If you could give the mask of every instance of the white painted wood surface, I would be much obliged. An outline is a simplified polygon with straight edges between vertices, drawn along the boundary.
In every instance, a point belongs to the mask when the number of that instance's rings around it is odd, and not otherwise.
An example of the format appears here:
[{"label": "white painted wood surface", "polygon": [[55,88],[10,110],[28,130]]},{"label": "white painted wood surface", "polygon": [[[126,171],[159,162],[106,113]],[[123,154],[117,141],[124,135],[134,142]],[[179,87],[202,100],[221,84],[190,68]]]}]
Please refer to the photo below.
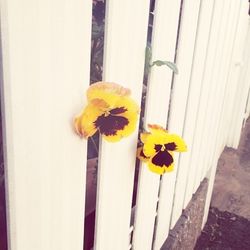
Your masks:
[{"label": "white painted wood surface", "polygon": [[185,122],[184,127],[183,136],[189,148],[187,153],[180,155],[179,160],[179,166],[177,175],[176,179],[176,183],[174,199],[174,203],[172,215],[172,224],[174,225],[180,216],[182,212],[185,195],[186,184],[191,180],[188,179],[189,165],[192,149],[193,139],[195,135],[196,129],[196,123],[198,111],[200,100],[200,95],[202,90],[203,76],[204,69],[207,53],[207,47],[209,38],[211,23],[213,16],[214,5],[214,1],[208,0],[201,1],[201,6],[197,33],[196,40],[192,70],[190,81],[190,88],[188,101],[187,106]]},{"label": "white painted wood surface", "polygon": [[207,143],[202,143],[200,147],[198,162],[199,162],[201,166],[196,173],[195,178],[194,193],[200,184],[203,172],[206,172],[207,166],[211,165],[210,158],[210,150],[214,151],[215,143],[215,137],[217,125],[219,121],[221,112],[221,102],[224,98],[224,91],[226,80],[228,70],[227,65],[229,65],[230,59],[231,51],[229,47],[229,43],[232,39],[234,34],[234,27],[231,21],[233,15],[235,11],[234,1],[228,1],[226,4],[221,24],[221,30],[219,39],[217,42],[218,51],[216,60],[214,63],[214,68],[213,75],[210,80],[211,86],[212,84],[213,95],[211,95],[208,101],[208,108],[205,116],[205,120],[204,124],[202,141]]},{"label": "white painted wood surface", "polygon": [[89,83],[89,73],[90,55],[91,15],[92,4],[90,0],[78,1],[52,1],[26,0],[22,1],[8,0],[1,0],[1,23],[3,55],[3,70],[4,76],[2,88],[4,99],[5,154],[7,190],[8,216],[9,250],[41,250],[48,249],[53,250],[82,249],[83,243],[83,236],[86,158],[86,142],[79,139],[75,134],[72,128],[73,117],[82,107],[85,102],[85,92]]},{"label": "white painted wood surface", "polygon": [[200,145],[203,132],[204,121],[205,115],[207,111],[207,105],[209,96],[212,92],[209,77],[212,76],[214,59],[217,53],[216,46],[220,30],[221,19],[222,15],[221,15],[224,5],[224,1],[215,1],[215,6],[210,35],[209,36],[207,56],[205,64],[205,70],[203,74],[203,86],[200,99],[198,114],[196,125],[196,130],[194,139],[192,147],[191,156],[189,169],[188,180],[193,180],[187,182],[185,193],[185,197],[184,201],[183,208],[185,208],[192,197],[193,193],[193,188],[195,176],[197,170],[200,166],[198,160]]},{"label": "white painted wood surface", "polygon": [[[195,0],[191,1],[183,1],[182,14],[179,35],[179,39],[177,53],[177,65],[179,70],[179,74],[175,76],[171,98],[170,114],[168,130],[177,134],[182,135],[183,131],[187,101],[189,93],[189,86],[192,66],[194,49],[195,45],[196,34],[200,4],[200,1]],[[164,232],[168,232],[169,228],[174,226],[174,224],[170,225],[173,203],[175,188],[176,176],[178,169],[178,161],[179,155],[175,154],[175,170],[169,174],[163,176],[162,181],[158,211],[157,227],[161,233],[161,236],[158,245],[155,249],[159,249],[164,242]]]},{"label": "white painted wood surface", "polygon": [[[101,141],[98,174],[95,240],[94,250],[125,250],[129,249],[142,250],[160,249],[174,225],[208,171],[209,183],[203,225],[207,218],[218,158],[225,144],[237,147],[243,121],[250,112],[249,90],[250,86],[250,33],[247,1],[225,0],[184,0],[183,4],[177,55],[177,65],[180,73],[172,79],[172,71],[165,66],[152,68],[149,77],[144,125],[157,123],[165,127],[167,123],[169,132],[182,135],[188,146],[188,152],[179,156],[176,152],[174,172],[165,174],[162,178],[148,170],[146,165],[142,164],[140,169],[134,220],[131,226],[131,211],[138,129],[129,137],[116,144]],[[8,216],[8,233],[10,250],[79,250],[83,248],[86,159],[86,141],[80,140],[73,132],[72,119],[86,103],[85,92],[89,84],[91,35],[92,1],[48,0],[1,0],[1,29],[3,53],[3,81],[1,85],[3,112],[4,116],[6,177]],[[106,9],[104,57],[104,80],[118,83],[132,90],[132,96],[139,104],[141,97],[150,0],[126,1],[106,0]],[[174,61],[181,0],[158,0],[155,7],[152,43],[152,59]],[[170,117],[167,121],[170,106]]]},{"label": "white painted wood surface", "polygon": [[[135,221],[135,229],[133,237],[133,249],[143,250],[152,249],[153,238],[158,198],[160,180],[159,176],[149,171],[146,164],[142,164],[139,177]],[[152,41],[152,60],[165,60],[174,61],[176,40],[177,36],[178,20],[180,8],[180,1],[169,1],[161,0],[156,3],[155,10],[154,31]],[[169,68],[162,66],[164,67],[152,67],[149,79],[148,93],[145,114],[145,126],[148,124],[158,124],[166,128],[168,111],[168,107],[171,88],[172,76],[172,72]],[[164,235],[165,239],[167,236],[167,231],[156,231],[156,242],[158,242],[158,237]]]},{"label": "white painted wood surface", "polygon": [[222,15],[222,19],[220,25],[220,31],[218,39],[216,43],[216,49],[217,49],[213,64],[213,70],[211,75],[207,75],[209,78],[210,85],[210,89],[211,93],[208,99],[207,109],[204,120],[203,130],[203,134],[200,140],[200,144],[198,153],[197,162],[196,164],[200,165],[195,174],[195,179],[193,187],[193,193],[196,191],[200,184],[200,180],[203,167],[209,162],[204,163],[204,159],[205,155],[209,154],[210,143],[214,146],[215,128],[217,124],[219,118],[218,116],[220,108],[219,104],[221,99],[223,99],[223,91],[224,83],[221,78],[221,72],[223,72],[223,76],[227,74],[223,70],[225,67],[225,52],[227,48],[227,33],[229,25],[229,18],[232,8],[232,1],[226,1],[225,4]]},{"label": "white painted wood surface", "polygon": [[[98,172],[97,203],[96,218],[95,249],[102,249],[114,250],[119,249],[124,250],[129,248],[130,242],[130,221],[134,175],[138,130],[137,130],[129,137],[124,139],[118,143],[109,143],[101,141]],[[115,82],[131,89],[133,98],[140,104],[141,97],[147,32],[149,7],[149,0],[130,1],[120,1],[110,0],[106,2],[105,44],[104,59],[104,81]]]},{"label": "white painted wood surface", "polygon": [[[234,116],[233,116],[231,121],[232,123],[232,127],[230,132],[233,136],[232,145],[233,147],[237,148],[239,143],[241,131],[243,123],[245,117],[246,101],[247,103],[248,92],[250,84],[249,79],[250,75],[249,77],[250,51],[249,47],[250,37],[250,32],[248,28],[248,31],[244,47],[243,58],[243,63],[238,80],[236,92],[234,102]],[[247,23],[248,21],[247,20],[245,19]],[[248,19],[249,21],[249,17],[247,17]]]},{"label": "white painted wood surface", "polygon": [[243,57],[245,56],[244,51],[245,46],[248,32],[248,27],[250,27],[249,22],[249,18],[246,14],[247,10],[247,4],[244,3],[240,10],[239,21],[234,49],[233,51],[232,62],[229,74],[229,83],[228,94],[228,98],[226,106],[227,108],[225,116],[225,123],[230,124],[225,130],[225,138],[228,146],[234,147],[233,142],[234,134],[233,130],[235,122],[237,112],[237,108],[239,103],[235,102],[236,94],[240,90],[239,83],[239,78],[243,65],[244,67]]},{"label": "white painted wood surface", "polygon": [[[235,1],[231,1],[230,11],[227,12],[227,18],[225,26],[226,33],[224,37],[224,41],[222,45],[222,56],[221,68],[216,83],[220,83],[220,87],[218,93],[217,92],[218,98],[218,104],[216,104],[217,109],[215,114],[217,115],[216,122],[212,125],[214,125],[214,131],[212,126],[206,130],[209,131],[207,138],[205,136],[205,141],[207,141],[207,149],[206,153],[203,153],[203,168],[200,174],[201,175],[196,177],[202,179],[204,178],[209,167],[211,166],[214,149],[216,147],[214,138],[213,138],[218,126],[222,126],[222,134],[224,129],[229,125],[225,123],[226,124],[219,125],[220,122],[224,122],[224,106],[226,103],[227,95],[227,91],[230,86],[228,84],[228,79],[227,79],[230,68],[230,64],[232,57],[233,47],[235,40],[236,31],[239,18],[239,13],[241,2]],[[226,146],[225,145],[224,135],[220,135],[220,139],[219,144],[220,142],[222,146]]]},{"label": "white painted wood surface", "polygon": [[[212,162],[210,170],[209,168],[209,173],[207,177],[209,178],[209,182],[207,195],[206,199],[205,208],[202,227],[204,226],[207,220],[208,213],[211,200],[214,182],[216,172],[217,162],[220,155],[223,149],[224,145],[224,134],[223,132],[228,125],[229,124],[225,122],[223,115],[221,115],[220,118],[218,128],[216,132],[215,146],[214,149],[212,156]],[[239,30],[240,26],[244,27],[245,26],[244,21],[242,22],[247,17],[248,3],[246,2],[242,2],[240,6],[239,17],[238,29],[236,30]],[[240,41],[236,39],[235,43]],[[238,46],[235,46],[234,49],[237,48],[238,50]],[[235,35],[239,34],[237,31]],[[235,55],[235,52],[232,54]],[[248,47],[248,43],[246,46]]]}]

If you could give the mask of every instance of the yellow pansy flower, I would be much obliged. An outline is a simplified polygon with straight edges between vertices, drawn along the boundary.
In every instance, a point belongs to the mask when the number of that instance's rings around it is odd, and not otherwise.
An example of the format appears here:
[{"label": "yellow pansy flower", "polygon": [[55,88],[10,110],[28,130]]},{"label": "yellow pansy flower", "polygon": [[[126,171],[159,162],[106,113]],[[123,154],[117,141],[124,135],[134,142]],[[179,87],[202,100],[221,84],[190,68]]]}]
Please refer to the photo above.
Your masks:
[{"label": "yellow pansy flower", "polygon": [[143,144],[143,146],[138,148],[137,153],[137,157],[144,162],[146,162],[150,170],[155,173],[159,174],[163,174],[167,172],[173,171],[174,167],[174,163],[173,154],[174,151],[179,152],[183,152],[187,151],[187,147],[183,139],[177,135],[173,134],[169,134],[165,129],[158,125],[148,125],[150,132],[141,133],[140,136],[141,141]]},{"label": "yellow pansy flower", "polygon": [[75,118],[74,123],[76,132],[82,137],[87,138],[93,135],[98,131],[100,132],[107,141],[114,142],[118,141],[122,138],[128,136],[135,130],[138,118],[139,108],[135,101],[134,102],[130,96],[130,90],[119,85],[115,83],[99,82],[91,85],[87,91],[88,104],[83,110],[81,114]]}]

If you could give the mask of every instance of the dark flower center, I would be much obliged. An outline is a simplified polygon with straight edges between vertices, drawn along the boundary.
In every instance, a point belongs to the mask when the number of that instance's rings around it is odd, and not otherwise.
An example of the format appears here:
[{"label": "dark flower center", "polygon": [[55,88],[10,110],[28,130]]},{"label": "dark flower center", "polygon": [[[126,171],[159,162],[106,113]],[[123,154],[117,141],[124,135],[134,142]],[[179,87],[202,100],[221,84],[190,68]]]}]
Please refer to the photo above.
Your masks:
[{"label": "dark flower center", "polygon": [[158,166],[163,167],[165,165],[167,167],[169,167],[173,162],[173,158],[171,154],[166,150],[162,151],[158,151],[156,155],[152,158],[152,163]]},{"label": "dark flower center", "polygon": [[[174,151],[176,148],[176,144],[174,142],[170,143],[164,144],[165,150]],[[161,150],[163,146],[164,145],[159,144],[155,144],[155,146],[154,147],[157,152]]]},{"label": "dark flower center", "polygon": [[107,136],[112,135],[116,135],[118,130],[123,130],[125,126],[129,123],[128,119],[122,116],[118,116],[117,114],[121,114],[128,110],[123,107],[118,107],[120,108],[117,108],[110,110],[108,115],[104,114],[98,117],[96,121],[94,123],[96,128],[99,128],[100,133],[105,135]]},{"label": "dark flower center", "polygon": [[176,144],[172,142],[173,143],[168,143],[164,145],[166,150],[174,151],[176,148]]},{"label": "dark flower center", "polygon": [[123,113],[127,111],[127,109],[123,107],[117,107],[119,108],[115,108],[109,111],[110,114],[115,115]]}]

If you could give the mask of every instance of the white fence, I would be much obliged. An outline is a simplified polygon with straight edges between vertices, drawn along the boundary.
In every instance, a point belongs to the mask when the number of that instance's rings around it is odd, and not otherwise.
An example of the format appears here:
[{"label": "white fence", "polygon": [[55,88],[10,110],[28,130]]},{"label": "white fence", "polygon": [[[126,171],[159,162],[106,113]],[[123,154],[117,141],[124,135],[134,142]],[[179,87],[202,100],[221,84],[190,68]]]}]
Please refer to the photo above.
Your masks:
[{"label": "white fence", "polygon": [[[157,123],[165,127],[167,123],[169,131],[183,136],[189,148],[187,153],[175,156],[175,170],[161,177],[152,173],[144,164],[140,167],[136,207],[131,210],[135,168],[135,155],[137,143],[138,129],[132,136],[117,143],[101,141],[99,153],[95,234],[94,249],[107,250],[128,249],[143,250],[160,248],[204,177],[209,177],[209,188],[204,216],[204,224],[207,216],[218,158],[225,145],[237,147],[243,120],[250,111],[248,98],[250,82],[250,61],[248,14],[248,0],[156,0],[155,5],[152,44],[153,59],[176,61],[179,71],[174,77],[168,68],[153,66],[149,78],[144,124]],[[92,0],[1,0],[1,27],[3,58],[2,104],[4,113],[6,178],[7,183],[8,224],[9,250],[78,250],[83,248],[87,142],[76,137],[72,129],[72,118],[86,102],[85,92],[89,85],[92,9]],[[141,99],[150,0],[106,0],[106,6],[103,80],[119,83],[131,89],[134,98],[139,104]],[[135,210],[134,219],[130,224],[132,210]],[[178,45],[175,52],[178,37]]]}]

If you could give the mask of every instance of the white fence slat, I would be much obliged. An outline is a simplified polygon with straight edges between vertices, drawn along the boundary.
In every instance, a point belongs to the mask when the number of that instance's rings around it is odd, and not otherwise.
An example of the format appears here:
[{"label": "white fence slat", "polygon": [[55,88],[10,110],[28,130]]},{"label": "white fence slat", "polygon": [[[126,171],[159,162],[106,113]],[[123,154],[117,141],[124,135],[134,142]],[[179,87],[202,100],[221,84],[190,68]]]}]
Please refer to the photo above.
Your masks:
[{"label": "white fence slat", "polygon": [[[217,162],[220,155],[222,151],[224,146],[223,144],[224,140],[223,139],[224,135],[223,130],[225,129],[225,125],[228,126],[228,124],[224,122],[224,117],[220,115],[220,121],[217,133],[216,134],[216,145],[213,153],[212,162],[212,167],[210,168],[209,181],[208,190],[206,199],[205,208],[202,227],[204,226],[207,220],[208,213],[212,194],[215,176],[216,172]],[[243,2],[241,4],[239,18],[239,25],[243,25],[244,27],[244,21],[243,23],[241,22],[242,18],[242,14],[245,15],[247,14],[247,10],[248,4]]]},{"label": "white fence slat", "polygon": [[[237,88],[238,81],[240,70],[242,66],[243,48],[244,48],[247,32],[246,11],[247,10],[241,6],[243,5],[241,5],[238,23],[237,29],[235,37],[235,41],[234,45],[232,58],[230,68],[228,79],[229,83],[228,82],[229,87],[227,89],[227,98],[225,106],[226,107],[224,119],[226,124],[230,124],[232,118],[234,114],[234,100]],[[226,141],[228,146],[232,146],[232,139],[231,141],[232,136],[230,135],[229,137],[229,133],[231,126],[227,126],[224,132]]]},{"label": "white fence slat", "polygon": [[207,143],[202,143],[200,146],[199,156],[198,161],[200,165],[199,169],[196,171],[194,187],[194,191],[199,187],[203,173],[211,163],[209,160],[209,156],[211,155],[209,150],[214,150],[215,145],[214,134],[216,130],[216,127],[220,118],[219,117],[221,106],[220,107],[221,101],[224,97],[224,88],[226,80],[227,72],[227,67],[230,61],[230,51],[229,46],[231,35],[228,30],[233,30],[232,19],[232,14],[234,14],[233,2],[229,0],[226,4],[226,11],[223,13],[226,13],[221,24],[222,29],[220,38],[217,44],[218,48],[218,56],[214,64],[215,69],[212,76],[211,80],[210,80],[214,90],[214,94],[209,97],[208,104],[208,110],[207,110],[204,123],[205,125],[203,129],[204,133],[202,141]]},{"label": "white fence slat", "polygon": [[225,121],[228,124],[232,124],[225,129],[226,139],[227,145],[233,147],[233,138],[234,134],[232,130],[234,126],[237,112],[236,108],[238,105],[238,103],[235,103],[236,93],[241,89],[238,84],[239,83],[238,79],[242,68],[244,63],[243,61],[244,53],[244,48],[246,41],[248,31],[248,25],[249,19],[246,13],[248,4],[243,1],[241,6],[239,18],[239,22],[237,30],[235,45],[233,55],[232,63],[230,71],[229,79],[228,98],[226,114]]},{"label": "white fence slat", "polygon": [[[155,217],[158,199],[159,183],[160,177],[154,173],[150,172],[145,164],[142,164],[140,171],[136,206],[135,227],[133,238],[133,249],[150,250],[152,246],[153,235],[154,231]],[[152,60],[165,60],[174,61],[178,24],[178,20],[180,8],[180,1],[170,1],[160,0],[156,2],[155,10],[154,25],[152,43]],[[167,122],[168,108],[172,77],[172,72],[170,69],[163,67],[153,67],[150,74],[146,107],[145,118],[145,126],[148,124],[159,124],[165,127]],[[165,239],[167,235],[167,231],[166,234]]]},{"label": "white fence slat", "polygon": [[[189,170],[188,176],[188,180],[194,180],[197,168],[200,166],[197,161],[200,145],[200,141],[202,136],[204,123],[205,113],[206,113],[209,94],[211,94],[211,88],[209,76],[211,76],[213,71],[213,66],[214,60],[216,53],[216,44],[218,37],[220,33],[221,14],[223,9],[224,1],[215,1],[214,13],[212,23],[208,46],[207,56],[205,64],[205,70],[203,74],[203,86],[200,99],[198,114],[195,131],[190,160],[188,168]],[[185,197],[184,201],[183,208],[185,208],[191,199],[193,192],[193,181],[188,181],[186,186]]]},{"label": "white fence slat", "polygon": [[[183,2],[182,9],[182,14],[179,35],[179,43],[177,51],[177,65],[180,73],[174,77],[173,91],[171,99],[169,126],[168,128],[171,133],[182,135],[187,101],[189,90],[189,83],[193,58],[194,49],[196,34],[198,17],[200,4],[200,1],[195,0],[193,1],[189,1]],[[164,236],[166,237],[168,232],[170,223],[172,210],[175,187],[176,176],[178,165],[178,156],[176,153],[175,158],[175,167],[174,171],[162,177],[162,183],[160,193],[160,197],[158,209],[158,213],[155,245],[155,249],[159,249],[164,242]]]},{"label": "white fence slat", "polygon": [[75,134],[72,128],[72,118],[79,111],[83,104],[84,93],[89,83],[92,2],[88,0],[80,1],[37,1],[25,0],[20,2],[12,0],[1,0],[1,24],[3,48],[3,70],[4,76],[2,89],[4,101],[5,136],[6,176],[7,183],[9,247],[16,250],[51,249],[51,250],[82,249],[83,241],[86,151],[86,142],[79,139]]},{"label": "white fence slat", "polygon": [[235,110],[234,115],[235,115],[232,120],[233,127],[232,128],[230,132],[232,133],[233,137],[233,147],[237,148],[239,143],[240,137],[243,121],[245,117],[245,111],[250,81],[249,83],[250,75],[249,71],[250,57],[250,51],[249,47],[250,37],[250,27],[248,30],[247,38],[244,46],[243,61],[243,66],[240,72],[240,75],[238,80],[237,89],[236,95],[234,100]]},{"label": "white fence slat", "polygon": [[174,204],[171,223],[174,225],[179,218],[182,212],[185,193],[186,183],[191,180],[187,179],[189,169],[188,169],[192,148],[193,140],[195,132],[196,125],[197,113],[199,107],[200,95],[202,87],[202,79],[206,57],[211,23],[213,11],[214,1],[208,0],[202,0],[198,28],[197,34],[195,51],[193,64],[192,69],[192,73],[190,81],[190,90],[186,114],[186,118],[183,135],[187,144],[189,148],[189,153],[181,154],[179,158],[179,166],[177,175],[175,193],[174,200]]},{"label": "white fence slat", "polygon": [[[236,74],[238,77],[240,67],[239,67],[241,63],[235,63],[236,55],[240,55],[242,53],[242,49],[239,45],[239,41],[243,42],[242,41],[242,36],[239,36],[239,27],[241,18],[240,16],[242,1],[239,4],[239,11],[238,16],[236,22],[236,27],[234,37],[234,42],[232,50],[232,54],[230,62],[229,70],[227,80],[227,86],[225,96],[225,100],[223,108],[223,120],[224,128],[222,132],[223,134],[223,140],[226,146],[227,142],[227,138],[228,130],[229,119],[229,115],[231,118],[232,114],[233,104],[233,100],[232,96],[234,96],[236,91],[236,82],[235,78]],[[236,47],[237,49],[237,54],[236,51]],[[241,37],[240,41],[239,37]]]},{"label": "white fence slat", "polygon": [[215,128],[218,121],[218,115],[220,107],[219,104],[223,94],[222,89],[223,91],[224,82],[221,82],[221,76],[222,68],[224,69],[225,65],[224,61],[225,55],[224,51],[227,49],[227,29],[229,22],[228,22],[232,7],[232,1],[226,1],[222,19],[220,26],[221,29],[219,38],[216,44],[217,48],[217,51],[214,63],[213,64],[214,69],[213,70],[212,77],[210,77],[211,90],[212,96],[211,94],[208,100],[208,108],[204,120],[203,135],[201,139],[199,153],[197,160],[196,167],[199,163],[199,166],[196,171],[194,184],[193,187],[193,192],[195,192],[199,186],[201,181],[200,181],[202,170],[204,168],[204,164],[209,164],[206,162],[204,162],[204,157],[209,154],[210,142],[214,146],[215,140],[210,140],[214,135],[216,130]]},{"label": "white fence slat", "polygon": [[[233,48],[238,20],[239,11],[241,2],[235,1],[231,1],[231,7],[230,12],[227,13],[228,17],[226,24],[227,27],[224,29],[227,29],[224,39],[223,46],[223,50],[221,68],[218,79],[215,81],[220,84],[221,88],[218,93],[219,105],[217,105],[217,111],[219,112],[217,115],[216,122],[212,125],[219,126],[215,124],[219,122],[219,121],[224,122],[224,116],[225,110],[224,106],[226,103],[227,95],[227,91],[229,87],[228,82],[228,75],[231,61],[232,57]],[[205,140],[207,144],[206,154],[203,153],[203,157],[201,156],[203,160],[203,168],[199,177],[197,174],[197,178],[202,179],[204,178],[207,171],[209,165],[212,161],[211,157],[212,157],[215,145],[215,142],[213,138],[213,132],[211,126],[208,130],[210,134]],[[224,134],[220,137],[222,141],[217,142],[225,146]],[[222,132],[229,124],[222,125]],[[216,114],[212,110],[211,117],[213,113]],[[221,99],[223,101],[221,104]]]},{"label": "white fence slat", "polygon": [[[137,143],[137,129],[131,136],[117,143],[109,143],[101,141],[99,160],[98,176],[96,221],[95,244],[95,249],[115,249],[128,249],[130,243],[129,238],[130,223],[132,196],[135,164],[135,155]],[[149,0],[130,1],[120,1],[110,0],[106,2],[106,8],[104,66],[104,80],[110,82],[116,82],[131,89],[133,98],[139,103],[141,96],[145,54],[147,28],[148,24]]]}]

